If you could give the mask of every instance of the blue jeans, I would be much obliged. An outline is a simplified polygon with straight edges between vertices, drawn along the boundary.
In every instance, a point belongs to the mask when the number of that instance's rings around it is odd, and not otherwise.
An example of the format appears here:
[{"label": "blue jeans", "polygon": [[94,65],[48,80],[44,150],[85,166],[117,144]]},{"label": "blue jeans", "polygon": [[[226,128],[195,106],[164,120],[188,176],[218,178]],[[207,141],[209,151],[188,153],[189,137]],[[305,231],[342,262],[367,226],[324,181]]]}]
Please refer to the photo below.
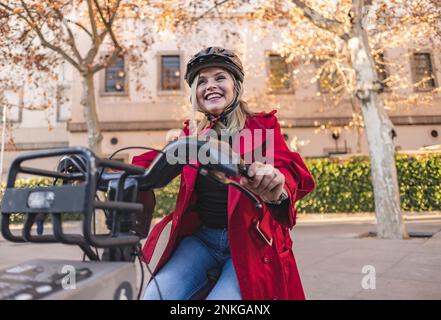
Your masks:
[{"label": "blue jeans", "polygon": [[38,220],[36,221],[37,227],[37,235],[42,235],[44,231],[44,220]]},{"label": "blue jeans", "polygon": [[[164,300],[188,300],[196,293],[207,284],[207,270],[214,268],[219,268],[221,274],[216,284],[207,297],[206,300],[241,300],[241,294],[235,270],[231,259],[227,229],[214,229],[202,225],[193,235],[183,238],[170,259],[159,271],[155,276],[159,289]],[[151,280],[144,292],[143,299],[148,300],[159,300],[160,298],[157,287],[154,280]]]}]

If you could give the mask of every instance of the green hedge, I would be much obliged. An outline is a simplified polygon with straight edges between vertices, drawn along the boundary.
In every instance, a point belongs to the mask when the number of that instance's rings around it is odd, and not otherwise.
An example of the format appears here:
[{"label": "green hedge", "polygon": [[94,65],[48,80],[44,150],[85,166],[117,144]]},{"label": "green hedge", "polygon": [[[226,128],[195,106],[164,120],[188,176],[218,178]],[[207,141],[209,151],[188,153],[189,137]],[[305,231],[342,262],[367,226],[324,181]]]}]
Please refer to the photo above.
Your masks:
[{"label": "green hedge", "polygon": [[[334,159],[311,159],[305,161],[317,183],[316,190],[297,203],[298,211],[307,213],[370,212],[374,212],[374,199],[369,160],[365,157],[354,157],[346,160]],[[402,211],[436,211],[441,210],[441,153],[430,153],[416,155],[396,154],[396,162],[402,207]]]},{"label": "green hedge", "polygon": [[[323,158],[319,159],[309,159],[305,161],[316,182],[316,190],[297,203],[298,212],[307,213],[374,212],[374,198],[371,180],[369,159],[365,157],[353,157],[346,159]],[[441,153],[427,153],[429,154],[415,155],[397,154],[396,159],[402,206],[403,211],[436,211],[441,210]],[[154,217],[161,217],[174,210],[180,181],[179,177],[160,190],[155,190],[156,202]],[[28,180],[19,180],[16,186],[42,186],[51,184],[50,179],[32,179]],[[79,219],[79,215],[72,215],[71,219]],[[14,218],[19,222],[21,214]]]},{"label": "green hedge", "polygon": [[400,191],[402,202],[402,208],[407,211],[428,211],[441,210],[441,154],[426,155],[414,157],[406,156],[399,156],[399,165],[397,169],[400,183]]},{"label": "green hedge", "polygon": [[180,175],[178,177],[171,181],[168,185],[161,189],[155,190],[156,204],[153,216],[156,217],[161,217],[173,211],[175,208],[176,201],[180,183]]},{"label": "green hedge", "polygon": [[[346,160],[334,158],[309,159],[305,161],[316,182],[316,189],[297,203],[298,212],[305,213],[339,213],[374,212],[374,197],[371,179],[370,164],[368,157],[353,157]],[[403,211],[419,212],[424,211],[436,211],[441,210],[441,153],[427,153],[429,154],[417,155],[397,154],[396,161],[402,207]],[[155,216],[161,216],[173,210],[179,185],[179,178],[177,178],[163,190],[156,190],[157,205],[155,211]]]}]

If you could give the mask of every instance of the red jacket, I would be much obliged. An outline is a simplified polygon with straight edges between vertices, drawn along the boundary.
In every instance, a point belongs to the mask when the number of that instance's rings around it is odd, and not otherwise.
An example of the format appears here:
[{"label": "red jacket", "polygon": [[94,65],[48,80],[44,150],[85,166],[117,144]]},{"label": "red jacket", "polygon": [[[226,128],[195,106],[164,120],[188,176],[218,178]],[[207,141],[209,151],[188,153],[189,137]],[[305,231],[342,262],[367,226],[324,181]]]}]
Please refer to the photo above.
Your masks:
[{"label": "red jacket", "polygon": [[[228,193],[228,226],[231,256],[236,272],[243,300],[258,299],[305,299],[304,293],[292,249],[292,242],[289,231],[295,225],[296,215],[295,202],[303,197],[314,189],[315,183],[299,154],[289,150],[285,142],[274,111],[267,113],[261,113],[248,117],[245,126],[249,130],[271,128],[275,131],[274,152],[274,166],[280,170],[285,176],[285,187],[289,195],[289,206],[276,208],[263,205],[263,209],[257,209],[249,199],[233,186],[229,186]],[[175,210],[160,221],[153,229],[149,235],[143,249],[147,262],[150,262],[154,250],[161,233],[166,225],[172,220],[170,237],[165,249],[155,269],[154,274],[166,263],[183,237],[192,234],[198,227],[200,223],[195,207],[197,196],[194,190],[197,173],[196,169],[189,166],[184,166],[182,171],[180,187]],[[133,158],[133,164],[148,167],[157,154],[154,150]],[[245,150],[241,143],[240,155],[251,150]],[[188,135],[188,121],[183,133]],[[239,177],[232,179],[239,181]],[[253,149],[259,146],[253,145]]]}]

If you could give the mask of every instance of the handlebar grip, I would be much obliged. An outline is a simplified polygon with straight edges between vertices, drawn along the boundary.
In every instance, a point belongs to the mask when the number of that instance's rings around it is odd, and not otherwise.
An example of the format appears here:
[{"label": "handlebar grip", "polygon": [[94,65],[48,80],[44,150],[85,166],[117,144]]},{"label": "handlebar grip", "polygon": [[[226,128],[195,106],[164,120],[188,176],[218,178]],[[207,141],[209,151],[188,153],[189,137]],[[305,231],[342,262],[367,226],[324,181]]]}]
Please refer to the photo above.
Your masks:
[{"label": "handlebar grip", "polygon": [[119,161],[104,159],[100,159],[99,162],[106,167],[116,170],[123,170],[130,174],[144,174],[146,170],[145,168],[137,165],[128,164],[119,162]]}]

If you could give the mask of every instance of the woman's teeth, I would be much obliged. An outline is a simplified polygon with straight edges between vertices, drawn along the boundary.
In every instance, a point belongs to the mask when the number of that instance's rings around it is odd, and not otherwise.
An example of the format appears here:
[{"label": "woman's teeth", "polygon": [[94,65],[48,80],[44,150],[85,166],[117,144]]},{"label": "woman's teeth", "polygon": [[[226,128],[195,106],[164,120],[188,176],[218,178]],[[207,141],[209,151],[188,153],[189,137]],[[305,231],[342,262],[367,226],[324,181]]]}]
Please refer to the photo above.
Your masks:
[{"label": "woman's teeth", "polygon": [[222,96],[218,94],[214,94],[212,95],[208,95],[206,99],[210,101],[213,101],[221,98]]}]

